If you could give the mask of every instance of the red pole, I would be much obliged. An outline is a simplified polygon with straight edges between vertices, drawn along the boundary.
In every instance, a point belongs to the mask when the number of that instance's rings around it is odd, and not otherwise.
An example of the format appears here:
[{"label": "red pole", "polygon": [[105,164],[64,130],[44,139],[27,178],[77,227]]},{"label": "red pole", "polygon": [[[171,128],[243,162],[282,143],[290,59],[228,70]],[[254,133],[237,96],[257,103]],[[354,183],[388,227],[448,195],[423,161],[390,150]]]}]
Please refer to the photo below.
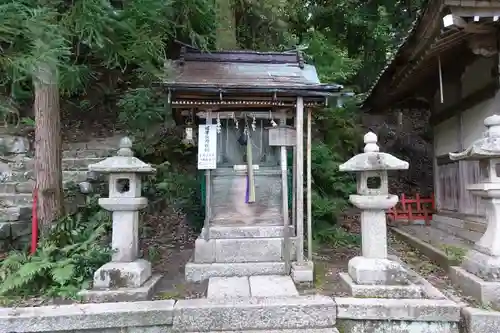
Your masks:
[{"label": "red pole", "polygon": [[32,216],[32,229],[31,246],[31,250],[30,252],[32,256],[36,251],[37,249],[38,237],[38,225],[37,208],[38,188],[35,186],[33,194]]}]

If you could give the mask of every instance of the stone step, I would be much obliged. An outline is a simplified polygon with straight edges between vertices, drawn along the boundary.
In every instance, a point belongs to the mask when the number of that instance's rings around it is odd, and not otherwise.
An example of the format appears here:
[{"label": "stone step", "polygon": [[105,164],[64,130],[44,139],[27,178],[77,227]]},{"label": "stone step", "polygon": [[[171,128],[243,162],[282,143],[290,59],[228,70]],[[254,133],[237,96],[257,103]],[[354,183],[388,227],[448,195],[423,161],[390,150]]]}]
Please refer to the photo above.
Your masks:
[{"label": "stone step", "polygon": [[[265,226],[224,226],[214,225],[209,227],[209,239],[225,239],[248,238],[261,238],[284,237],[284,227],[275,225]],[[289,227],[290,230],[289,235],[294,235],[294,227]],[[205,230],[201,233],[204,234]]]},{"label": "stone step", "polygon": [[2,207],[0,207],[0,222],[10,222],[22,220],[27,220],[31,219],[31,215],[32,207],[27,205],[25,206]]},{"label": "stone step", "polygon": [[[330,328],[313,328],[291,329],[284,329],[268,330],[270,329],[262,330],[236,330],[224,331],[222,333],[334,333],[345,332],[341,331],[334,327]],[[189,332],[192,333],[221,333],[222,331],[208,331],[210,332],[201,331],[196,332]]]},{"label": "stone step", "polygon": [[[4,174],[3,182],[9,182],[7,183],[18,182],[25,182],[34,179],[34,171],[20,172],[15,171],[7,175]],[[63,171],[63,180],[66,182],[76,182],[76,183],[84,181],[88,179],[88,171]]]},{"label": "stone step", "polygon": [[[246,238],[224,239],[210,239],[206,242],[201,236],[195,241],[194,263],[239,263],[262,262],[277,262],[283,260],[283,251],[284,239],[276,237],[274,238]],[[297,237],[290,237],[290,259],[293,260],[296,258],[296,247]]]},{"label": "stone step", "polygon": [[65,150],[62,152],[62,156],[64,159],[69,158],[103,158],[111,156],[115,154],[116,154],[117,148],[105,148],[101,149],[81,149]]},{"label": "stone step", "polygon": [[[229,331],[225,331],[225,333],[264,333],[262,332],[269,333],[337,333],[341,332],[335,327],[332,327],[330,328],[306,328],[298,329],[300,328],[294,329],[286,329],[268,330],[270,329],[262,330],[245,330]],[[210,331],[212,332],[207,332],[210,333],[220,333],[220,331]],[[202,332],[196,332],[199,333],[204,333]]]},{"label": "stone step", "polygon": [[[88,170],[88,165],[102,161],[106,157],[88,157],[76,158],[73,157],[69,158],[62,158],[62,169],[66,171],[77,170]],[[34,159],[25,163],[25,170],[34,170],[35,163]]]},{"label": "stone step", "polygon": [[325,332],[335,332],[334,328],[336,323],[337,309],[334,300],[330,297],[318,295],[308,296],[274,297],[258,297],[227,299],[214,299],[206,298],[179,300],[175,303],[174,332],[205,332],[220,331],[225,332],[229,331],[244,332],[253,330],[263,332],[286,332],[287,328],[291,332],[298,332],[302,329],[332,329]]},{"label": "stone step", "polygon": [[228,298],[251,297],[273,297],[300,296],[291,277],[283,275],[257,275],[259,276],[231,277],[213,277],[209,279],[208,287],[207,298],[216,298],[221,299]]},{"label": "stone step", "polygon": [[267,262],[245,263],[194,263],[192,260],[185,265],[185,277],[187,281],[194,282],[200,282],[208,279],[212,277],[233,277],[237,276],[241,277],[245,276],[266,275],[286,275],[285,266],[285,262]]},{"label": "stone step", "polygon": [[[35,183],[34,179],[29,181],[19,182],[0,182],[0,193],[9,194],[32,194],[34,187]],[[63,182],[63,186],[67,186],[70,182],[64,179]]]},{"label": "stone step", "polygon": [[[19,182],[0,182],[0,192],[3,193],[19,193],[17,189],[18,185],[19,184],[30,184],[29,182],[17,183]],[[32,185],[31,188],[32,190]]]},{"label": "stone step", "polygon": [[33,194],[15,193],[16,194],[8,193],[0,193],[0,205],[3,206],[19,206],[17,205],[25,206],[31,204],[33,200],[32,195]]}]

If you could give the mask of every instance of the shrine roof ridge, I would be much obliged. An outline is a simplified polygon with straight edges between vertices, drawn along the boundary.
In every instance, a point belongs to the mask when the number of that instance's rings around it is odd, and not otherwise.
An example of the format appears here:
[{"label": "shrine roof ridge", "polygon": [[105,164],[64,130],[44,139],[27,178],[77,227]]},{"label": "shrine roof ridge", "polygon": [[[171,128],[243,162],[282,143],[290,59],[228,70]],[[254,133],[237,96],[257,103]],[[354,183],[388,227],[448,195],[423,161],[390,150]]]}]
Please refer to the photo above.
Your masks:
[{"label": "shrine roof ridge", "polygon": [[276,93],[293,94],[305,96],[331,96],[342,91],[343,86],[335,83],[321,84],[316,69],[313,65],[305,64],[300,52],[281,52],[233,51],[204,52],[197,50],[189,50],[181,54],[180,58],[171,62],[170,71],[161,85],[173,92],[188,92],[237,94],[246,91],[256,93]]}]

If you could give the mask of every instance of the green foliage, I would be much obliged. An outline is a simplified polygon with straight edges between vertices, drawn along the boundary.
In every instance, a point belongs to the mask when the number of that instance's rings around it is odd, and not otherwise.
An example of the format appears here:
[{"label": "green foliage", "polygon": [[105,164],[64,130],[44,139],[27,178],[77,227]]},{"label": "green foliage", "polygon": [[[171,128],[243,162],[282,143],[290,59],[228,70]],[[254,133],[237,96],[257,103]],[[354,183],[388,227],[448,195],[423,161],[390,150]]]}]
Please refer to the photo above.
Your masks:
[{"label": "green foliage", "polygon": [[321,243],[327,244],[333,248],[344,247],[350,248],[353,247],[361,245],[361,236],[357,234],[350,233],[341,227],[337,226],[332,226],[327,224],[323,225],[320,224],[314,236],[314,240]]},{"label": "green foliage", "polygon": [[466,255],[468,250],[465,248],[459,246],[446,244],[442,244],[441,249],[443,250],[450,260],[454,261],[454,263],[459,264],[462,262]]},{"label": "green foliage", "polygon": [[128,91],[120,98],[117,104],[119,108],[119,119],[121,123],[135,132],[144,133],[148,133],[154,124],[162,124],[166,121],[167,109],[168,109],[166,95],[151,88],[135,88]]},{"label": "green foliage", "polygon": [[[356,117],[357,107],[351,102],[344,108],[331,108],[315,114],[315,121],[318,137],[313,143],[312,151],[313,203],[312,207],[315,238],[322,241],[330,241],[340,235],[333,226],[337,223],[338,216],[349,206],[348,197],[356,191],[355,179],[352,174],[339,171],[339,165],[343,163],[357,153],[359,139],[361,134],[357,126]],[[326,236],[331,232],[331,237]]]},{"label": "green foliage", "polygon": [[348,82],[357,72],[361,65],[360,59],[353,58],[349,57],[347,50],[340,45],[332,44],[326,35],[320,31],[311,31],[306,36],[308,43],[306,54],[311,62],[315,65],[318,70],[321,82],[332,82],[341,83]]},{"label": "green foliage", "polygon": [[201,230],[203,222],[204,212],[201,205],[201,197],[199,187],[199,183],[193,172],[188,172],[171,165],[168,161],[156,166],[157,171],[155,175],[150,176],[145,183],[143,189],[145,194],[153,203],[157,203],[169,205],[186,214],[188,220],[196,230]]},{"label": "green foliage", "polygon": [[204,213],[201,206],[201,199],[199,191],[199,184],[195,176],[196,152],[194,147],[185,145],[182,141],[184,133],[182,128],[167,127],[171,121],[168,110],[167,97],[163,91],[152,88],[136,88],[128,91],[118,102],[120,109],[119,117],[121,122],[125,124],[134,138],[135,145],[134,150],[136,156],[146,162],[154,164],[157,170],[155,174],[148,177],[144,183],[143,194],[149,198],[150,206],[156,209],[158,205],[167,205],[173,207],[187,215],[188,219],[197,229],[201,228]]},{"label": "green foliage", "polygon": [[103,239],[107,234],[111,226],[110,214],[97,207],[97,197],[89,200],[88,205],[75,214],[63,217],[53,225],[48,237],[39,244],[39,248],[35,254],[31,256],[25,252],[17,251],[9,253],[7,257],[0,262],[0,296],[24,296],[41,295],[53,297],[74,297],[79,290],[89,287],[92,275],[97,268],[110,260],[110,250]]}]

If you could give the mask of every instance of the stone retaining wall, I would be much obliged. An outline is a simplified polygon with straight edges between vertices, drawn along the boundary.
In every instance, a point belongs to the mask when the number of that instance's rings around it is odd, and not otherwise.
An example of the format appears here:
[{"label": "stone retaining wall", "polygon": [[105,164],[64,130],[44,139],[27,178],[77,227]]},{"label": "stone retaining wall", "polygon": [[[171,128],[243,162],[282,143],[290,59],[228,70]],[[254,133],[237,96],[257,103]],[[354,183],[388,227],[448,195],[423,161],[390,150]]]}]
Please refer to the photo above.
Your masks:
[{"label": "stone retaining wall", "polygon": [[409,333],[498,333],[500,329],[500,312],[490,311],[466,307],[461,309],[456,303],[448,300],[402,300],[349,298],[345,297],[333,298],[322,296],[300,296],[300,297],[235,299],[231,300],[217,299],[165,300],[116,303],[80,304],[26,308],[0,308],[0,333],[55,332],[88,333],[122,333],[215,332],[280,333],[334,333],[338,327],[340,333]]},{"label": "stone retaining wall", "polygon": [[59,306],[48,306],[36,308],[8,308],[0,309],[0,333],[49,332],[127,332],[193,332],[261,330],[266,333],[275,330],[289,329],[293,332],[310,328],[319,329],[330,329],[324,332],[335,332],[336,310],[335,302],[331,298],[323,296],[307,296],[291,298],[256,298],[225,300],[216,299],[168,300],[120,303],[82,304]]}]

